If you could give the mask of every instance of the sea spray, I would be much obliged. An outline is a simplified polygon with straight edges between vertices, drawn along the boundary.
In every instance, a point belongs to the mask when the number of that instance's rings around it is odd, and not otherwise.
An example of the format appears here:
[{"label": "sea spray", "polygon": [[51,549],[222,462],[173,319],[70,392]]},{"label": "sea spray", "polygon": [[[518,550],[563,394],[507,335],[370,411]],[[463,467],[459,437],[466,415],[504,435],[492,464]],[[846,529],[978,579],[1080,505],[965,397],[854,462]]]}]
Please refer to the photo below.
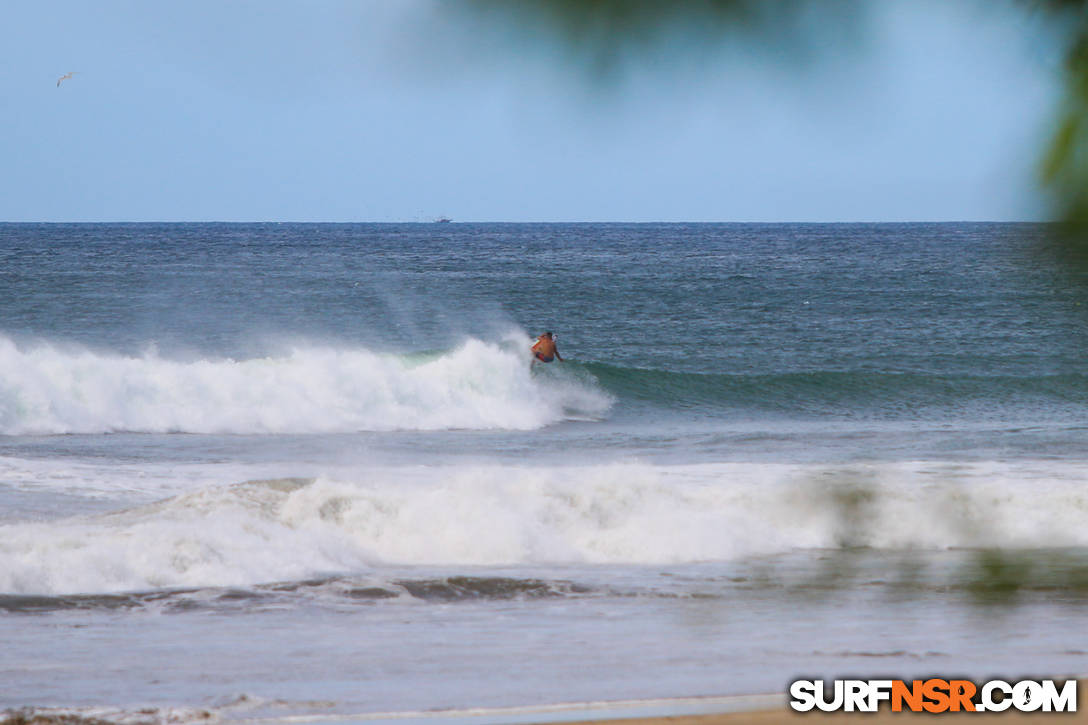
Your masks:
[{"label": "sea spray", "polygon": [[246,359],[171,360],[152,349],[137,357],[61,348],[47,343],[24,347],[0,336],[0,435],[119,432],[184,433],[323,433],[396,430],[494,429],[533,430],[573,417],[604,415],[612,401],[588,376],[531,376],[525,344],[468,339],[456,348],[431,355],[400,355],[376,352],[366,348],[298,347],[281,356]]}]

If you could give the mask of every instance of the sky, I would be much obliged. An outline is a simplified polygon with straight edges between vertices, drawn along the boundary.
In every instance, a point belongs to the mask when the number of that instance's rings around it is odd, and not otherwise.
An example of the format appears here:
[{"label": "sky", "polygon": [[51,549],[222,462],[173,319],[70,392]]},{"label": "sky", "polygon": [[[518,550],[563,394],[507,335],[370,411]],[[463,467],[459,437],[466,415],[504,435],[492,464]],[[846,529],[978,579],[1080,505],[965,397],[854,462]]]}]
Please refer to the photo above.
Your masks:
[{"label": "sky", "polygon": [[459,19],[441,7],[443,0],[99,2],[6,1],[0,57],[0,221],[428,221],[445,216],[461,221],[860,221],[1031,220],[1047,218],[1037,185],[1037,166],[1060,96],[1061,49],[1036,16],[1004,3],[873,0],[846,34],[812,19],[810,53],[796,53],[778,44],[723,37],[720,48],[691,48],[675,36],[603,80],[566,59],[564,47],[518,40],[491,25]]}]

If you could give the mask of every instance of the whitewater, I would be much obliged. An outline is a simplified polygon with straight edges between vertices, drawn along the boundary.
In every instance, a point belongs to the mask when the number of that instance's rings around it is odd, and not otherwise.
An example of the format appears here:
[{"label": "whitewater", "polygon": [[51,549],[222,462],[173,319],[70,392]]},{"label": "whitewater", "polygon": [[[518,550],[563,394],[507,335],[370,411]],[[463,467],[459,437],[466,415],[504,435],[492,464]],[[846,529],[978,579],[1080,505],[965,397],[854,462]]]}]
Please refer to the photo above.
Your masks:
[{"label": "whitewater", "polygon": [[367,349],[295,348],[279,356],[250,359],[208,358],[186,361],[170,360],[151,350],[138,357],[59,347],[44,341],[22,346],[0,336],[0,433],[8,435],[128,432],[157,433],[324,433],[375,430],[534,429],[563,420],[569,411],[584,415],[600,415],[610,406],[608,395],[574,380],[545,387],[532,380],[528,364],[528,337],[522,336],[494,343],[471,339],[452,350],[430,354],[400,355],[379,353]]},{"label": "whitewater", "polygon": [[[564,702],[776,693],[796,675],[995,676],[1084,672],[1084,651],[1069,642],[1088,600],[1088,365],[1088,284],[1081,271],[1047,256],[1045,225],[430,224],[0,224],[0,639],[0,708],[36,707],[115,719],[288,721],[467,708],[529,708]],[[531,364],[529,345],[544,330],[556,330],[565,363]]]},{"label": "whitewater", "polygon": [[[224,486],[202,486],[200,474],[181,477],[188,492],[111,512],[52,521],[0,525],[0,591],[11,594],[90,594],[191,587],[248,587],[328,576],[384,576],[405,566],[469,567],[583,565],[669,565],[723,563],[802,550],[833,550],[844,546],[897,551],[994,547],[1021,549],[1088,546],[1085,474],[1076,466],[973,465],[935,475],[943,466],[915,462],[841,469],[808,466],[731,464],[676,466],[628,464],[546,467],[484,466],[377,468],[338,477],[265,479]],[[0,460],[0,474],[9,481],[29,467],[25,461]],[[861,497],[859,511],[844,507],[849,497]]]}]

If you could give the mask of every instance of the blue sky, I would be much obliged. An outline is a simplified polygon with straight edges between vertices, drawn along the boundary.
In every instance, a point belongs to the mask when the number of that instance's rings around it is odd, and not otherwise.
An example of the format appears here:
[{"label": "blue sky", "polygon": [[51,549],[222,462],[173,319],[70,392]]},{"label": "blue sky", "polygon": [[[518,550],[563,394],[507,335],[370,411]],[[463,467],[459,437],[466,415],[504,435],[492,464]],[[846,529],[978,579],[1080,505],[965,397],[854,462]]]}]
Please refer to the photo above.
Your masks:
[{"label": "blue sky", "polygon": [[[466,221],[788,221],[1011,220],[1044,218],[1034,170],[1059,93],[1060,49],[1036,18],[1003,3],[874,1],[851,43],[829,34],[812,60],[783,59],[783,48],[725,41],[720,51],[686,53],[682,42],[625,67],[619,78],[602,85],[544,48],[505,42],[486,27],[455,23],[430,0],[282,2],[5,2],[4,43],[0,45],[0,159],[0,221],[268,220],[273,221],[426,221],[443,215]],[[57,78],[70,70],[78,74],[56,87]]]}]

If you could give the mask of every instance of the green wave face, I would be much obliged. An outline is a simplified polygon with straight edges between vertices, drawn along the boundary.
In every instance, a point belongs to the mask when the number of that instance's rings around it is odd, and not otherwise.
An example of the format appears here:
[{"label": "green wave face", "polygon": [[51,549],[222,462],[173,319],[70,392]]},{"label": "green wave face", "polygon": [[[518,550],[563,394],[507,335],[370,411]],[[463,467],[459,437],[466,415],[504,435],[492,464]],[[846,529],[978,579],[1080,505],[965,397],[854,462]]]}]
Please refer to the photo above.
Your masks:
[{"label": "green wave face", "polygon": [[982,414],[1002,415],[1014,408],[1020,412],[1038,409],[1054,416],[1088,405],[1088,375],[1006,376],[946,375],[911,373],[820,371],[767,374],[708,374],[637,368],[593,362],[581,366],[598,380],[603,388],[622,402],[679,410],[686,409],[722,413],[757,412],[793,414],[891,417]]}]

